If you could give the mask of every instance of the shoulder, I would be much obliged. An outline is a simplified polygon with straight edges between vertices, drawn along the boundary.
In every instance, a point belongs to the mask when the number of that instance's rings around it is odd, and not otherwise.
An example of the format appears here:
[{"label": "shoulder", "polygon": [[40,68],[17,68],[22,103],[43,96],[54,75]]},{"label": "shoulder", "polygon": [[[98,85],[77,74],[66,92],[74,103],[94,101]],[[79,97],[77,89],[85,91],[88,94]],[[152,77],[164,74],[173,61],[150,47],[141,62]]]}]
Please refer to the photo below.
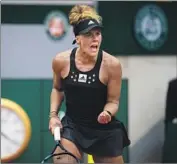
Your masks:
[{"label": "shoulder", "polygon": [[112,71],[117,72],[114,70],[120,70],[121,72],[122,68],[119,58],[118,60],[118,57],[116,57],[104,51],[103,52],[103,62],[105,66],[107,66],[110,71]]},{"label": "shoulder", "polygon": [[69,59],[70,61],[70,57],[72,50],[72,49],[58,53],[53,59],[52,62],[52,66],[54,70],[58,70],[63,68],[67,63],[68,65]]},{"label": "shoulder", "polygon": [[172,85],[176,85],[175,84],[177,85],[177,78],[173,78],[175,79],[170,80],[170,82],[168,82]]},{"label": "shoulder", "polygon": [[71,52],[72,50],[71,49],[63,52],[58,53],[53,59],[53,61],[58,62],[56,63],[60,62],[59,63],[67,61],[70,57]]},{"label": "shoulder", "polygon": [[175,88],[177,88],[177,78],[174,78],[176,79],[172,79],[169,83],[169,86]]}]

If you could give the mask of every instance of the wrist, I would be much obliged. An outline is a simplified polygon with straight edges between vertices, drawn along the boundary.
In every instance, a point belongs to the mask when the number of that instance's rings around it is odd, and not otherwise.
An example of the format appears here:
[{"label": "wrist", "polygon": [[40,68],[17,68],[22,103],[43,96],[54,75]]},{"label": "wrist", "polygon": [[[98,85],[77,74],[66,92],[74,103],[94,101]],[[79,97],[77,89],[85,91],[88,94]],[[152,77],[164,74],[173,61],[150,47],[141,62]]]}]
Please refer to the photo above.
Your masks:
[{"label": "wrist", "polygon": [[59,117],[58,116],[58,112],[56,111],[51,111],[49,114],[49,118]]},{"label": "wrist", "polygon": [[103,111],[105,111],[112,117],[113,117],[112,113],[110,111],[106,110]]}]

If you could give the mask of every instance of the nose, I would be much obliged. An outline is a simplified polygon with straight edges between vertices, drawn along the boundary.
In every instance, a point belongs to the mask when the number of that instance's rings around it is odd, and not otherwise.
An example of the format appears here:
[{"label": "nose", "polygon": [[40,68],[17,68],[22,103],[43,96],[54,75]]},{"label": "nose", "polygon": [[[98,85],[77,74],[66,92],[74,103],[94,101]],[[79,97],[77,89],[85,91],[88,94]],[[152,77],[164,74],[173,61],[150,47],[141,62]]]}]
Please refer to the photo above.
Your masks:
[{"label": "nose", "polygon": [[98,36],[97,34],[93,34],[92,37],[94,41],[97,41],[99,37]]}]

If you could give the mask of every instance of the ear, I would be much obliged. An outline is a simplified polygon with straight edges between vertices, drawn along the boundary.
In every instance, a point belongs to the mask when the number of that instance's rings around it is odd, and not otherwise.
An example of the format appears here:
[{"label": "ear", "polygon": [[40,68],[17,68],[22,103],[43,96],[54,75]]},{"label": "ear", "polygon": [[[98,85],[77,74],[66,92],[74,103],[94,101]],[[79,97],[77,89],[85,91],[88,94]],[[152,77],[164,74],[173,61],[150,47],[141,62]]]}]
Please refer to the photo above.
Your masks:
[{"label": "ear", "polygon": [[79,36],[76,36],[76,43],[79,44],[80,44],[80,40]]}]

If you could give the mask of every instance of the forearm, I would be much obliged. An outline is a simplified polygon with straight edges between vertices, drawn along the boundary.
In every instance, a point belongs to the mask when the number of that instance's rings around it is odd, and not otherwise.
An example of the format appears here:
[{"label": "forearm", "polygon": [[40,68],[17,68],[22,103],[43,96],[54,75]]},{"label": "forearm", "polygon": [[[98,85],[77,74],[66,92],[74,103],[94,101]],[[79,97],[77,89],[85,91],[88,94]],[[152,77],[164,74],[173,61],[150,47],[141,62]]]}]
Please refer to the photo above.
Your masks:
[{"label": "forearm", "polygon": [[59,110],[59,108],[61,105],[64,98],[64,93],[57,90],[58,89],[53,88],[51,93],[50,102],[50,114],[58,114]]},{"label": "forearm", "polygon": [[115,103],[111,102],[109,102],[105,105],[104,110],[105,110],[110,112],[112,116],[115,116],[118,110],[119,104],[119,102]]}]

